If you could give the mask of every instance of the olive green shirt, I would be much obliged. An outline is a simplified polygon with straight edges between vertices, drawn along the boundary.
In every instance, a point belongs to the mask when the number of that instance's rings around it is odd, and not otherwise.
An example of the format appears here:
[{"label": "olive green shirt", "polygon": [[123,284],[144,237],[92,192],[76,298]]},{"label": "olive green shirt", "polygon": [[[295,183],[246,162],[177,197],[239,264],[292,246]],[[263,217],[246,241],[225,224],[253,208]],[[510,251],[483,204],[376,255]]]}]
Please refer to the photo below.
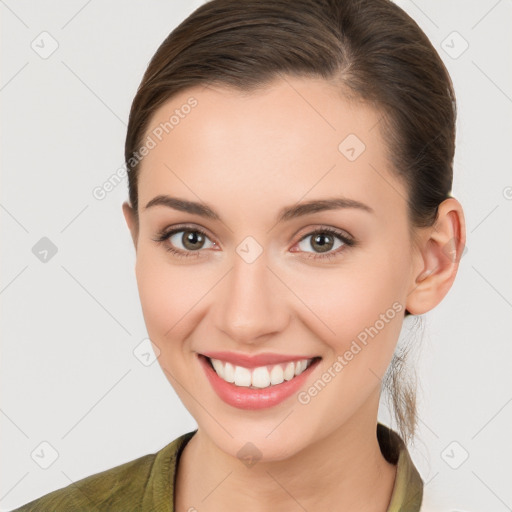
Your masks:
[{"label": "olive green shirt", "polygon": [[[182,450],[197,430],[179,437],[154,454],[149,454],[99,473],[94,474],[62,488],[49,493],[17,509],[12,512],[107,512],[151,511],[158,512],[174,512],[174,489],[177,467]],[[423,482],[411,459],[403,442],[397,434],[383,425],[378,423],[377,434],[380,447],[384,456],[390,463],[397,464],[397,473],[391,500],[387,512],[419,512],[423,493]]]}]

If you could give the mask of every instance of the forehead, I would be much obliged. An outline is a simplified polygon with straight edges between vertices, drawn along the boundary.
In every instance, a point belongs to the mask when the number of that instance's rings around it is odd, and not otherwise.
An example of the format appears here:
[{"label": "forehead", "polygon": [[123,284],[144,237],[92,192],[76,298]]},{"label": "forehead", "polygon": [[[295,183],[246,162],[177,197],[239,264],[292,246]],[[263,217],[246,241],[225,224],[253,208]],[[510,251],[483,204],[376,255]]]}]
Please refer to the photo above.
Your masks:
[{"label": "forehead", "polygon": [[334,85],[323,80],[288,77],[274,81],[271,85],[249,93],[226,87],[198,86],[182,91],[158,109],[150,120],[146,136],[152,139],[154,146],[141,162],[138,191],[140,204],[144,204],[157,194],[168,193],[190,198],[192,194],[208,202],[215,203],[215,193],[222,192],[222,200],[229,196],[251,203],[268,204],[298,201],[307,194],[308,198],[341,194],[374,204],[405,198],[405,192],[391,171],[387,157],[388,149],[381,136],[380,127],[381,113],[364,103],[347,100]]}]

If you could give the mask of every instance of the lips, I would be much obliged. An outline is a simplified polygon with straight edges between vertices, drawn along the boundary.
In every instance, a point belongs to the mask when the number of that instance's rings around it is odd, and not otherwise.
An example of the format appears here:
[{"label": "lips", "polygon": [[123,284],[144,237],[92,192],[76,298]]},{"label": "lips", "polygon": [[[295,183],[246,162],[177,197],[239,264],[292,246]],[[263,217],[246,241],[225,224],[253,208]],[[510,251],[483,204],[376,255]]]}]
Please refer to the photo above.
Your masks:
[{"label": "lips", "polygon": [[[198,354],[199,361],[213,389],[224,402],[239,409],[254,410],[275,406],[299,391],[316,367],[321,358],[317,356],[310,357],[273,354],[261,354],[257,356],[249,356],[224,352],[207,352],[217,356],[221,355],[222,359],[211,358],[205,354]],[[296,370],[283,378],[284,372],[276,379],[275,371],[278,366],[285,368],[292,366]],[[261,380],[261,371],[274,368],[272,377],[276,383],[268,382],[268,378]],[[219,364],[224,365],[224,369],[232,366],[235,370],[231,378],[221,371],[220,376],[218,372]],[[257,382],[251,379],[258,373]],[[212,359],[217,362],[215,370]],[[239,365],[243,361],[246,366]]]}]

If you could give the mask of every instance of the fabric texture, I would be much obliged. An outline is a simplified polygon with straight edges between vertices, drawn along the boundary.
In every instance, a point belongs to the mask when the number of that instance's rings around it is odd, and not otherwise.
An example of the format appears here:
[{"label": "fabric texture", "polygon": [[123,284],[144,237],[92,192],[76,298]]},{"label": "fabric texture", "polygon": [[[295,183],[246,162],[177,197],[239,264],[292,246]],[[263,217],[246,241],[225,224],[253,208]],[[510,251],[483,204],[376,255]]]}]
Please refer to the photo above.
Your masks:
[{"label": "fabric texture", "polygon": [[[179,458],[187,443],[198,430],[182,435],[154,454],[149,454],[99,473],[91,475],[67,486],[49,493],[22,506],[11,512],[174,512],[174,489]],[[391,500],[387,512],[420,512],[423,490],[423,482],[411,459],[404,443],[398,434],[381,424],[377,425],[377,436],[382,453],[389,462],[398,466]]]}]

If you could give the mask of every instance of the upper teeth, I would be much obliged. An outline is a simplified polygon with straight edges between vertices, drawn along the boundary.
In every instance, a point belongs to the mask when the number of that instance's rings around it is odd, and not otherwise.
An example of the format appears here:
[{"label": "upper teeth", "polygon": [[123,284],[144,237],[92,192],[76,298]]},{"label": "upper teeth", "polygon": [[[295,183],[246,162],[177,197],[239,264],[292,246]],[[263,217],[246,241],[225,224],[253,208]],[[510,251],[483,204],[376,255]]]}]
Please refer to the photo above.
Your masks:
[{"label": "upper teeth", "polygon": [[228,382],[233,383],[237,386],[263,388],[281,383],[285,380],[290,381],[293,377],[302,373],[308,366],[313,359],[307,359],[275,365],[262,366],[250,369],[216,359],[209,358],[217,374],[224,380]]}]

